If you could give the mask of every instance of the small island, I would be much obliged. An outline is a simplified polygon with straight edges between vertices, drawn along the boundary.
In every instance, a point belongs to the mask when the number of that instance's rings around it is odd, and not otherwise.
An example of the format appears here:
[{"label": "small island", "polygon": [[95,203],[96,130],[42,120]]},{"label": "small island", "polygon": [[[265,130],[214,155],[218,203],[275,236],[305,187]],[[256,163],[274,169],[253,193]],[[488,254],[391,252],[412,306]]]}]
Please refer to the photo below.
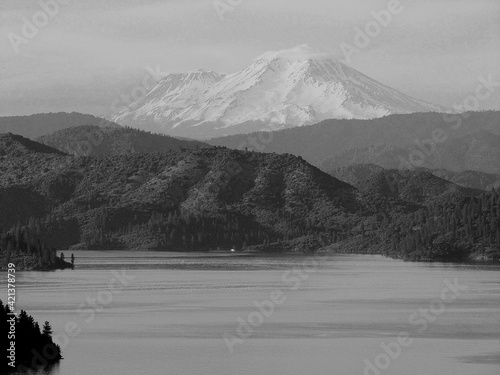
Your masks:
[{"label": "small island", "polygon": [[41,330],[39,324],[29,315],[23,310],[18,314],[14,314],[8,305],[4,305],[0,299],[0,328],[2,332],[1,348],[3,353],[7,353],[3,358],[1,373],[18,372],[29,372],[44,369],[58,362],[62,357],[60,347],[53,342],[52,335],[52,329],[50,324],[47,320]]},{"label": "small island", "polygon": [[39,240],[44,238],[42,229],[35,227],[17,225],[13,228],[5,233],[0,230],[0,263],[2,270],[10,263],[15,264],[17,270],[40,270],[45,271],[59,269],[74,268],[74,264],[65,261],[62,253],[60,257],[57,257],[57,252],[55,248],[48,245],[46,240]]}]

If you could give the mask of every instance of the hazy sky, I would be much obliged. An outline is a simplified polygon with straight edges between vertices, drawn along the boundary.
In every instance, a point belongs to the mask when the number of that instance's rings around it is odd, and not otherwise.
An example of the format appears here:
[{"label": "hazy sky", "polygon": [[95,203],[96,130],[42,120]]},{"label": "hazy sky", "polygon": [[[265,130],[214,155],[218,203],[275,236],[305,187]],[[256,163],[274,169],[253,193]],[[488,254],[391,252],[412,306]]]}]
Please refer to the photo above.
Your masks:
[{"label": "hazy sky", "polygon": [[[221,20],[214,6],[214,0],[58,0],[59,9],[44,19],[39,0],[0,0],[0,116],[61,111],[75,111],[97,114],[109,113],[113,102],[142,84],[149,67],[165,73],[203,69],[226,73],[234,72],[248,65],[255,57],[268,50],[278,50],[306,44],[335,54],[340,60],[345,59],[339,46],[345,42],[354,46],[355,27],[364,28],[373,18],[371,12],[387,9],[388,0],[216,0],[215,4],[234,4]],[[416,97],[447,106],[462,103],[468,95],[474,95],[480,77],[490,77],[500,85],[500,0],[400,0],[402,11],[392,16],[392,21],[370,40],[370,44],[352,56],[351,66],[379,81]],[[15,52],[11,41],[13,33],[23,38],[23,24],[38,14],[38,34],[18,43],[19,52]],[[500,87],[496,87],[492,97],[481,102],[481,109],[500,109]],[[57,0],[40,0],[50,4]]]}]

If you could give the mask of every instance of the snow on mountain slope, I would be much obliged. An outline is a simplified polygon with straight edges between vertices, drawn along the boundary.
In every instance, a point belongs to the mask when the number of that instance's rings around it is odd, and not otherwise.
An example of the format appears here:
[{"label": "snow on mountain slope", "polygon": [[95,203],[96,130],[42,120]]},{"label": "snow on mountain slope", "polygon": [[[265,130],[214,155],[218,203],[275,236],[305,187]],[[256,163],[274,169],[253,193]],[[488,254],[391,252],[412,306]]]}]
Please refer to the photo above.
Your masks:
[{"label": "snow on mountain slope", "polygon": [[112,119],[120,124],[168,134],[201,138],[263,129],[267,130],[306,125],[332,118],[349,118],[368,119],[396,113],[429,112],[441,112],[447,109],[408,96],[384,85],[337,61],[328,54],[303,45],[292,49],[266,53],[255,59],[251,65],[242,71],[223,76],[213,72],[198,71],[193,73],[173,74],[163,79],[146,95]]},{"label": "snow on mountain slope", "polygon": [[[212,85],[221,80],[224,77],[214,72],[206,72],[201,69],[195,72],[170,74],[157,83],[144,97],[134,103],[128,108],[113,118],[120,118],[123,125],[134,125],[150,121],[162,123],[166,122],[176,124],[181,118],[190,118],[190,112],[203,105],[206,90]],[[128,122],[132,119],[132,123]]]}]

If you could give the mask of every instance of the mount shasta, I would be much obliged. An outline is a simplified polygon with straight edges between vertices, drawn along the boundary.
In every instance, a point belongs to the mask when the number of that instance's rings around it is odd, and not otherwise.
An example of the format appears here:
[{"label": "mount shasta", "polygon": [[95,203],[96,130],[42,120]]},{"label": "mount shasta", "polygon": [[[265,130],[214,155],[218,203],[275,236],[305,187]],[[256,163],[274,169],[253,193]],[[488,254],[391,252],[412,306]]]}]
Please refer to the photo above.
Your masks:
[{"label": "mount shasta", "polygon": [[257,58],[244,70],[226,75],[200,70],[195,72],[171,74],[163,78],[144,96],[114,116],[112,120],[120,124],[159,133],[196,138],[204,138],[263,130],[273,130],[312,124],[327,119],[370,119],[398,113],[429,112],[447,112],[448,109],[411,97],[378,82],[333,58],[330,54],[303,45],[292,49],[265,53]]}]

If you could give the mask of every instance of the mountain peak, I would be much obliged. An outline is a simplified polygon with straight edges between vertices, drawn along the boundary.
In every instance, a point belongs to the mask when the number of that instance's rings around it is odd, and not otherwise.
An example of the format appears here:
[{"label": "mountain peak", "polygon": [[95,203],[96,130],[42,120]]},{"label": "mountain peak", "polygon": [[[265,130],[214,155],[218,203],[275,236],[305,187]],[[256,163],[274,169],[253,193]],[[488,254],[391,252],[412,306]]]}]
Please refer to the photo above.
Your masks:
[{"label": "mountain peak", "polygon": [[413,98],[376,81],[338,61],[330,54],[304,44],[292,48],[262,54],[246,68],[233,74],[225,75],[200,70],[190,73],[168,76],[146,95],[113,119],[119,123],[148,130],[185,137],[204,138],[266,129],[270,125],[281,127],[293,127],[313,124],[328,119],[370,119],[396,113],[429,112],[446,112],[444,108]]},{"label": "mountain peak", "polygon": [[196,80],[207,79],[211,79],[218,80],[224,76],[213,71],[207,71],[202,69],[198,69],[193,71],[185,72],[172,73],[163,77],[162,81],[179,80],[190,80],[194,79]]},{"label": "mountain peak", "polygon": [[218,73],[213,71],[201,69],[197,69],[186,74],[192,74],[202,76],[222,76]]}]

